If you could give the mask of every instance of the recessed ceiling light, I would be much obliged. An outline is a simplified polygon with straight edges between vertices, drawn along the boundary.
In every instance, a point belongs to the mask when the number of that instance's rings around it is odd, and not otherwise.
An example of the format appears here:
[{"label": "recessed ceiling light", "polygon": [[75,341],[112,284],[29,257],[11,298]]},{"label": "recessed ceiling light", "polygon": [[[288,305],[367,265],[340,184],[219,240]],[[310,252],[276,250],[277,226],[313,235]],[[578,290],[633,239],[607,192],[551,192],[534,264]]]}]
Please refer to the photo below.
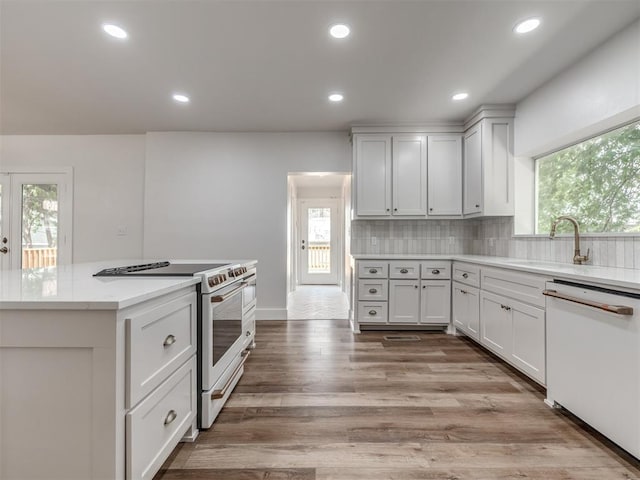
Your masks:
[{"label": "recessed ceiling light", "polygon": [[457,101],[466,99],[469,96],[468,93],[464,92],[459,92],[461,93],[457,93],[452,96],[452,100],[456,100]]},{"label": "recessed ceiling light", "polygon": [[190,101],[189,97],[183,94],[173,94],[172,98],[176,101],[182,103],[187,103]]},{"label": "recessed ceiling light", "polygon": [[341,39],[347,37],[350,33],[350,29],[347,25],[343,24],[336,24],[331,27],[329,31],[330,35],[335,38]]},{"label": "recessed ceiling light", "polygon": [[515,33],[522,34],[528,33],[538,28],[541,22],[539,18],[533,17],[535,18],[530,18],[520,22],[513,29]]},{"label": "recessed ceiling light", "polygon": [[119,26],[111,24],[103,24],[102,29],[108,34],[113,37],[120,39],[126,39],[128,36],[127,32]]},{"label": "recessed ceiling light", "polygon": [[342,94],[338,93],[332,93],[334,94],[330,94],[328,98],[331,102],[341,102],[344,98],[344,96]]}]

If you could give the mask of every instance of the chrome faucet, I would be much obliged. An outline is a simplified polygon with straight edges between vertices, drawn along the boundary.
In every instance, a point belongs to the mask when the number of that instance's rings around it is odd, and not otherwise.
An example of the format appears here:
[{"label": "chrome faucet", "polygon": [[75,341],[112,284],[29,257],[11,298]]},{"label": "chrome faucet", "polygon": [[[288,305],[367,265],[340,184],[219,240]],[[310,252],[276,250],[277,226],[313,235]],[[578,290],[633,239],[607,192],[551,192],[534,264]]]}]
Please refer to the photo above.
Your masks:
[{"label": "chrome faucet", "polygon": [[579,226],[577,220],[570,216],[566,216],[562,215],[564,216],[559,216],[556,220],[552,222],[551,229],[549,237],[553,240],[555,236],[558,223],[563,220],[566,220],[572,223],[574,227],[574,251],[573,264],[582,264],[588,261],[589,257],[590,249],[588,249],[586,255],[581,255],[580,248]]}]

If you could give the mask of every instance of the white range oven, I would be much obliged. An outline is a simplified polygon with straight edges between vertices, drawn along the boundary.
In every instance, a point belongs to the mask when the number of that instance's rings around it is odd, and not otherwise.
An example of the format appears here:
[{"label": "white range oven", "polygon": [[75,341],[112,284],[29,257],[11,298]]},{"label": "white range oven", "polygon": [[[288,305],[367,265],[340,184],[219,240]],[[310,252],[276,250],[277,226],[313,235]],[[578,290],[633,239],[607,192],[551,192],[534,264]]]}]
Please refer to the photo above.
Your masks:
[{"label": "white range oven", "polygon": [[200,428],[209,428],[222,408],[244,371],[244,363],[254,346],[255,327],[256,281],[256,265],[230,267],[226,273],[222,272],[203,280],[202,289],[202,331],[200,348],[201,356],[201,365]]},{"label": "white range oven", "polygon": [[147,277],[192,276],[200,277],[201,281],[197,288],[199,294],[198,309],[198,398],[198,427],[206,429],[210,427],[244,372],[244,363],[255,344],[255,319],[257,276],[256,261],[244,261],[229,263],[195,263],[162,261],[107,269],[98,272],[95,276],[142,276]]}]

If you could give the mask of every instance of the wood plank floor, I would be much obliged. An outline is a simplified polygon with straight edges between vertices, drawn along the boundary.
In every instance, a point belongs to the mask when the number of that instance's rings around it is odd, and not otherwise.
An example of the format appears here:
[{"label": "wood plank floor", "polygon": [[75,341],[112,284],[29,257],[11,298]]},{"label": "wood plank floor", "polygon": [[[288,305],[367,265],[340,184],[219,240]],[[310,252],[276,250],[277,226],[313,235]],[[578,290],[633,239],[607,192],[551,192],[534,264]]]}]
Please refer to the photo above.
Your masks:
[{"label": "wood plank floor", "polygon": [[419,341],[388,341],[383,338],[391,332],[366,332],[359,335],[351,334],[346,320],[316,320],[308,321],[260,321],[257,326],[257,347],[247,362],[245,374],[211,429],[201,432],[196,443],[179,445],[153,480],[253,480],[257,479],[344,480],[401,480],[434,479],[457,480],[531,479],[538,480],[587,480],[640,479],[640,463],[570,415],[544,406],[544,390],[465,338],[436,333],[417,333]]}]

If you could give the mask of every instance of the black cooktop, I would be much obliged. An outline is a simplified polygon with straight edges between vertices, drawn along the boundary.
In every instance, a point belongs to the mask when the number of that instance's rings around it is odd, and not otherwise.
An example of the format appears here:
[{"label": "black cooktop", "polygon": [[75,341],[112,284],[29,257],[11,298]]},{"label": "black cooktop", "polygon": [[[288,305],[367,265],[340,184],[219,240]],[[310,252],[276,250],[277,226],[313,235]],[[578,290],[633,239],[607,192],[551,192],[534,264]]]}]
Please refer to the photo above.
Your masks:
[{"label": "black cooktop", "polygon": [[197,273],[208,270],[215,269],[229,265],[222,263],[217,264],[197,263],[177,263],[173,264],[167,261],[144,264],[109,268],[102,270],[93,276],[192,276]]}]

